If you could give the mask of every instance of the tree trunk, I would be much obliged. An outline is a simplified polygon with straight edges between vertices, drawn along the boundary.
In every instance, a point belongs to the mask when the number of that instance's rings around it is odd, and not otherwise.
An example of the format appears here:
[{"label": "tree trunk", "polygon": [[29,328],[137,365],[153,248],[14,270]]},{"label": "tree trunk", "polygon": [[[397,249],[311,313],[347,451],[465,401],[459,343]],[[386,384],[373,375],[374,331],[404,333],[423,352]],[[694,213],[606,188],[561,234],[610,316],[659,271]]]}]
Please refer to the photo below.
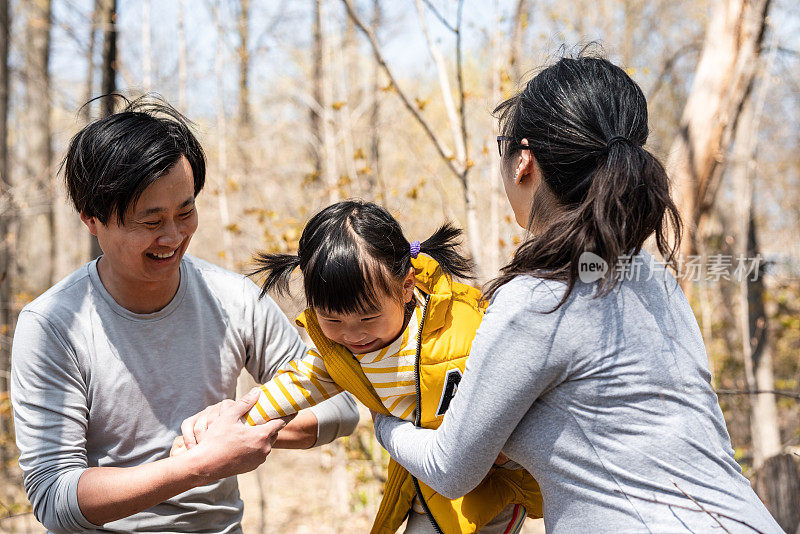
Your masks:
[{"label": "tree trunk", "polygon": [[[381,81],[380,68],[377,62],[373,62],[371,77],[372,83],[370,91],[371,106],[369,126],[370,144],[369,166],[370,170],[367,185],[367,198],[374,199],[385,205],[387,200],[381,177],[380,124],[381,117],[380,108],[380,95]],[[382,21],[382,12],[380,0],[373,0],[373,6],[371,26],[372,32],[377,38]]]},{"label": "tree trunk", "polygon": [[251,118],[249,102],[248,80],[249,74],[249,54],[248,50],[249,24],[249,0],[240,0],[240,10],[238,24],[240,42],[240,46],[238,50],[239,66],[239,114],[238,121],[240,126],[246,130],[250,129],[251,123]]},{"label": "tree trunk", "polygon": [[[102,94],[107,95],[116,92],[117,60],[117,4],[116,0],[99,0],[101,5],[100,19],[104,29],[104,38],[102,56],[102,73],[101,90]],[[104,98],[101,103],[101,116],[104,117],[113,114],[115,100],[112,98]]]},{"label": "tree trunk", "polygon": [[226,114],[224,107],[224,62],[223,53],[224,41],[223,30],[218,5],[216,2],[213,6],[213,16],[217,34],[215,58],[215,72],[217,91],[217,105],[216,116],[218,151],[218,169],[219,185],[217,192],[222,242],[222,249],[219,254],[223,260],[224,266],[229,269],[233,268],[232,257],[232,243],[230,227],[230,219],[227,196],[228,176]]},{"label": "tree trunk", "polygon": [[521,59],[524,54],[523,47],[525,31],[530,22],[530,15],[531,11],[530,0],[518,0],[514,11],[510,42],[509,67],[509,76],[513,85],[517,85],[520,83],[523,73],[521,66]]},{"label": "tree trunk", "polygon": [[151,8],[150,0],[142,0],[142,13],[141,28],[142,50],[142,65],[143,77],[142,82],[143,88],[146,93],[150,92],[152,88],[152,73],[151,40],[151,24],[150,20]]},{"label": "tree trunk", "polygon": [[184,0],[178,0],[178,47],[179,45],[178,59],[179,107],[181,113],[186,113],[187,101],[186,95],[187,83],[187,52],[184,19]]},{"label": "tree trunk", "polygon": [[671,146],[667,166],[673,180],[677,203],[684,221],[686,231],[680,252],[683,258],[696,254],[698,240],[710,209],[714,202],[721,175],[723,156],[729,147],[742,106],[751,90],[765,27],[765,20],[770,0],[718,0],[707,27],[705,40],[691,90],[684,108],[679,128],[679,134]]},{"label": "tree trunk", "polygon": [[313,0],[313,11],[312,32],[313,36],[312,57],[312,105],[310,109],[310,119],[311,137],[313,141],[310,152],[313,160],[315,179],[322,179],[322,119],[321,107],[323,98],[322,93],[323,61],[323,46],[321,12],[321,0]]},{"label": "tree trunk", "polygon": [[25,94],[25,112],[23,118],[26,148],[24,182],[28,187],[27,203],[31,210],[31,215],[20,227],[19,250],[25,253],[25,260],[20,262],[21,270],[19,280],[31,294],[50,286],[54,282],[55,262],[55,227],[54,192],[55,185],[52,169],[52,161],[50,105],[51,98],[49,68],[51,12],[50,0],[27,0],[22,4],[25,14],[25,44],[24,48],[26,89]]},{"label": "tree trunk", "polygon": [[[763,77],[757,92],[745,100],[737,123],[733,157],[734,165],[733,176],[739,202],[738,216],[739,222],[737,246],[740,261],[744,261],[747,267],[758,264],[757,276],[750,276],[740,270],[740,311],[742,343],[745,373],[748,389],[762,391],[772,391],[774,387],[769,321],[765,308],[765,285],[763,265],[756,258],[761,258],[755,217],[754,198],[754,173],[757,168],[757,140],[760,118],[770,81],[769,75]],[[779,426],[775,396],[771,392],[749,396],[751,437],[753,446],[754,468],[758,469],[765,460],[779,453],[781,449]],[[768,73],[774,60],[775,46],[774,41],[764,70]]]},{"label": "tree trunk", "polygon": [[[103,118],[114,113],[114,105],[115,99],[109,95],[116,92],[117,58],[117,31],[116,24],[117,20],[116,5],[116,0],[98,0],[99,12],[98,19],[102,25],[103,29],[102,71],[101,88],[101,94],[106,95],[100,102],[100,113]],[[102,251],[95,236],[90,235],[90,260],[102,256]]]},{"label": "tree trunk", "polygon": [[[12,306],[14,293],[12,285],[15,281],[15,272],[14,258],[16,251],[14,244],[16,233],[18,212],[13,200],[12,183],[9,175],[8,146],[9,59],[11,17],[8,0],[0,0],[0,395],[9,392],[10,352],[15,312]],[[0,479],[6,480],[10,456],[4,443],[10,436],[10,418],[0,414]]]},{"label": "tree trunk", "polygon": [[772,516],[785,531],[791,534],[800,532],[800,460],[791,454],[780,454],[768,459],[757,473],[755,480],[754,488]]},{"label": "tree trunk", "polygon": [[90,35],[89,46],[87,52],[87,72],[84,101],[81,113],[84,122],[88,123],[91,118],[91,111],[92,107],[89,102],[92,98],[94,89],[94,76],[95,64],[94,60],[96,44],[97,26],[100,10],[100,4],[99,0],[95,0],[90,23]]}]

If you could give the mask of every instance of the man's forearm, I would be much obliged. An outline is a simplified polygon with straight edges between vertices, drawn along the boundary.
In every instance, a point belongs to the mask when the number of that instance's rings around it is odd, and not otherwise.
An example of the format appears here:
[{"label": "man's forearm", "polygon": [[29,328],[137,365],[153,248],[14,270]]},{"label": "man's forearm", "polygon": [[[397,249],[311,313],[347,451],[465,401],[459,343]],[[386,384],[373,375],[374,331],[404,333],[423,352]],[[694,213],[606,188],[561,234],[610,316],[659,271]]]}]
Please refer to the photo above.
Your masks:
[{"label": "man's forearm", "polygon": [[185,491],[209,482],[193,465],[193,454],[187,453],[181,455],[129,468],[101,467],[90,468],[83,472],[78,482],[77,492],[78,504],[84,517],[93,524],[98,525],[124,518],[147,509]]}]

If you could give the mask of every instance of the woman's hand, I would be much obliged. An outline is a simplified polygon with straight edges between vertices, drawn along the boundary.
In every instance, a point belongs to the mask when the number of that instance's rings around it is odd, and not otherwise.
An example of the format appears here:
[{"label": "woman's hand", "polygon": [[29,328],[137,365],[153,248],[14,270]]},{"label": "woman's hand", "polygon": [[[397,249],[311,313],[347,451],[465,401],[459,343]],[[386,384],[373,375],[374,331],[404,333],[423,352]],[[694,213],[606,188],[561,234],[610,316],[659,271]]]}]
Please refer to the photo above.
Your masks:
[{"label": "woman's hand", "polygon": [[501,466],[505,464],[511,460],[502,452],[500,452],[500,453],[494,462],[495,467],[496,466]]}]

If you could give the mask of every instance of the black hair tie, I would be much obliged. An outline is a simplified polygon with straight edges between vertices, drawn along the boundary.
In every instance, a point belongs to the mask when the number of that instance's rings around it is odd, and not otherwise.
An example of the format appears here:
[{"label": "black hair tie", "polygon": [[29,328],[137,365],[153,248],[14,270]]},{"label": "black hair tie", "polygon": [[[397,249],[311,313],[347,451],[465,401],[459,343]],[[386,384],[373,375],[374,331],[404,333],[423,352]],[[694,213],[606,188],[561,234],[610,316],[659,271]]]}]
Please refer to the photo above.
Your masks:
[{"label": "black hair tie", "polygon": [[633,146],[633,142],[628,138],[624,136],[612,136],[607,142],[606,146],[606,150],[610,150],[613,145],[620,142],[623,142],[632,146]]}]

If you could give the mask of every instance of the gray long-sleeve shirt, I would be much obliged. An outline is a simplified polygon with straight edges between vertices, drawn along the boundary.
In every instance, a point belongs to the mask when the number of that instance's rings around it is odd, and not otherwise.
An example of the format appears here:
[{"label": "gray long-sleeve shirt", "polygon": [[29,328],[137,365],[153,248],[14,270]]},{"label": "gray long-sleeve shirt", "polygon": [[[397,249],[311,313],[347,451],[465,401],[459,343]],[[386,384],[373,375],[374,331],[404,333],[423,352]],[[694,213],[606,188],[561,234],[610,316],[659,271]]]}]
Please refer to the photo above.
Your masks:
[{"label": "gray long-sleeve shirt", "polygon": [[[465,494],[480,482],[501,450],[528,470],[540,483],[544,500],[544,517],[547,534],[614,532],[713,532],[720,526],[684,495],[684,491],[708,509],[750,524],[765,533],[782,532],[754,493],[735,460],[723,416],[712,388],[703,341],[690,306],[674,279],[645,252],[636,258],[638,277],[624,281],[608,295],[593,300],[594,286],[580,283],[563,307],[548,315],[564,295],[565,285],[528,276],[518,277],[497,291],[476,336],[460,387],[438,431],[426,430],[394,418],[378,416],[375,433],[393,458],[440,493],[452,498]],[[754,532],[735,520],[719,518],[730,532]]]},{"label": "gray long-sleeve shirt", "polygon": [[[258,299],[260,289],[248,279],[187,255],[182,259],[180,288],[167,307],[153,314],[135,314],[120,306],[103,287],[94,261],[74,272],[27,306],[20,314],[13,341],[11,394],[25,487],[36,516],[52,532],[239,532],[243,506],[234,476],[184,493],[137,515],[97,527],[85,519],[77,503],[77,484],[81,473],[90,466],[129,467],[168,457],[173,438],[179,434],[182,420],[210,405],[235,395],[237,378],[244,367],[257,380],[265,383],[286,360],[300,357],[307,350],[294,327],[270,298]],[[318,420],[318,445],[352,431],[359,418],[352,397],[344,393],[313,409]]]}]

